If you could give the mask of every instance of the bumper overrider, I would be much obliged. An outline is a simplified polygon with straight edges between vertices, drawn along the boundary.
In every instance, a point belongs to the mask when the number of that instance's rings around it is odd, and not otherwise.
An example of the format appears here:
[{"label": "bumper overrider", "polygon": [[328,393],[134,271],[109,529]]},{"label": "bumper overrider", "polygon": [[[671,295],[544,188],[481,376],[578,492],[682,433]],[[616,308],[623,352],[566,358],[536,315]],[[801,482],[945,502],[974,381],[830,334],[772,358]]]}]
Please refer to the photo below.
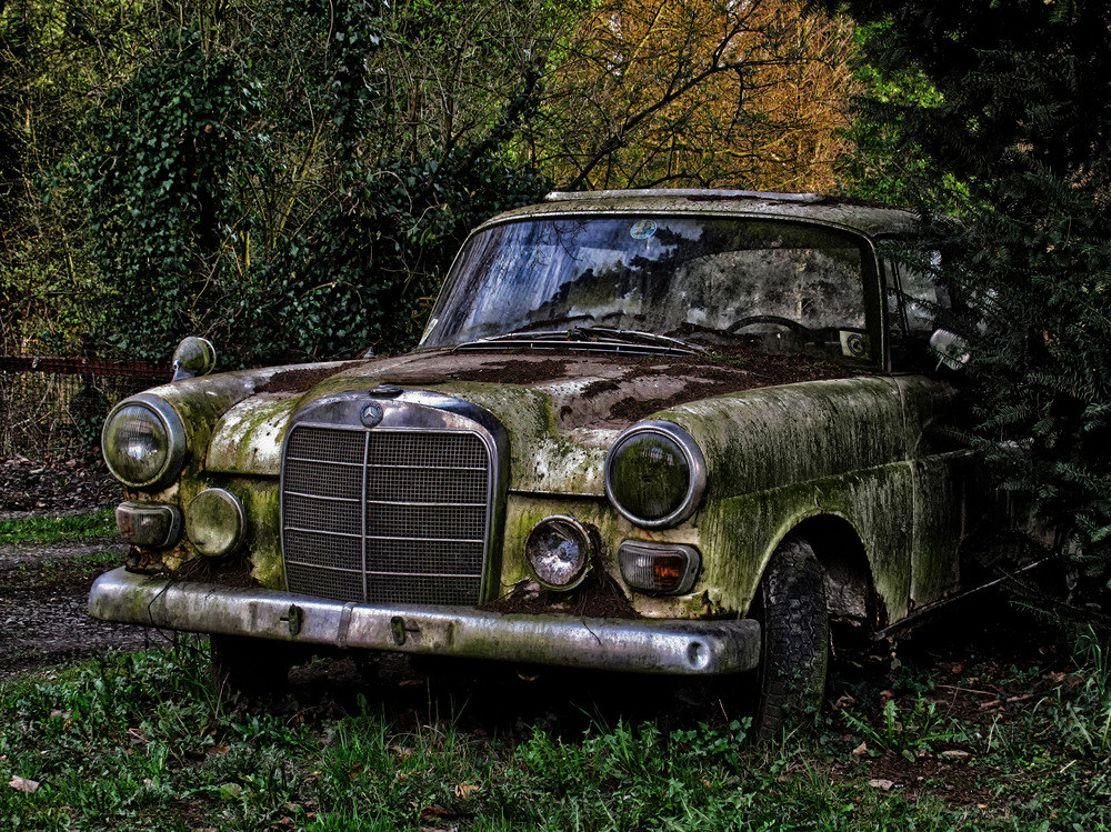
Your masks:
[{"label": "bumper overrider", "polygon": [[756,667],[760,658],[761,626],[752,619],[694,621],[638,619],[592,619],[553,614],[507,614],[455,606],[348,603],[256,587],[240,588],[136,574],[119,567],[98,577],[90,592],[89,613],[98,619],[193,632],[248,636],[295,643],[498,660],[617,671],[683,675],[709,675],[739,672]]}]

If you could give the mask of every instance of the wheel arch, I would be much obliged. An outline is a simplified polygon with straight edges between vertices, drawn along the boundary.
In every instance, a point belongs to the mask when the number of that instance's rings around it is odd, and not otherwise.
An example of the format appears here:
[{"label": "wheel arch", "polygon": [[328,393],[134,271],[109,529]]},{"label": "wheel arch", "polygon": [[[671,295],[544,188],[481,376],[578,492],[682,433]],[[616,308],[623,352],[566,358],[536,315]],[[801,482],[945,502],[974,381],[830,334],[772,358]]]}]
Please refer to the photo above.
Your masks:
[{"label": "wheel arch", "polygon": [[762,581],[771,559],[784,541],[791,538],[803,538],[812,548],[825,572],[825,588],[831,619],[836,625],[877,630],[888,622],[888,612],[882,598],[877,591],[870,557],[861,535],[848,517],[838,512],[825,510],[796,516],[783,526],[765,551],[760,572]]}]

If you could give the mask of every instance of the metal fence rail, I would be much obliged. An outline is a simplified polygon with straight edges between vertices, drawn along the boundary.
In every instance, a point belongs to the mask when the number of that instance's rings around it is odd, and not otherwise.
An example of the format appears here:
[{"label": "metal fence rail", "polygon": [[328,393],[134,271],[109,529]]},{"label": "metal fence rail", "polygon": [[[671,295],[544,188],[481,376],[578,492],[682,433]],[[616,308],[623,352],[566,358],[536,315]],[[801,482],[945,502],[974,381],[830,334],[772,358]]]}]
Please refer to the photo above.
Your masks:
[{"label": "metal fence rail", "polygon": [[121,399],[169,379],[169,366],[140,362],[124,362],[90,358],[17,356],[0,356],[0,458],[21,455],[36,459],[74,457],[95,450],[99,427],[108,409]]}]

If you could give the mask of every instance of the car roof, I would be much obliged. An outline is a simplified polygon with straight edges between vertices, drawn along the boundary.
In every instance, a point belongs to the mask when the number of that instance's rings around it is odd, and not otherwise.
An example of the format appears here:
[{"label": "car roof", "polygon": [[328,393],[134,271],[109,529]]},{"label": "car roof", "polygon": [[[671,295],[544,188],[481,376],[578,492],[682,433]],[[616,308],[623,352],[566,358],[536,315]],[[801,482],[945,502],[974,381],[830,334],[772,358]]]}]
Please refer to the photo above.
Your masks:
[{"label": "car roof", "polygon": [[542,203],[525,206],[502,213],[482,225],[487,225],[538,216],[565,214],[636,214],[640,213],[751,216],[775,218],[817,223],[860,233],[871,237],[890,234],[905,234],[915,231],[921,224],[921,218],[911,211],[849,199],[808,193],[786,193],[715,189],[644,189],[640,190],[610,190],[549,193]]}]

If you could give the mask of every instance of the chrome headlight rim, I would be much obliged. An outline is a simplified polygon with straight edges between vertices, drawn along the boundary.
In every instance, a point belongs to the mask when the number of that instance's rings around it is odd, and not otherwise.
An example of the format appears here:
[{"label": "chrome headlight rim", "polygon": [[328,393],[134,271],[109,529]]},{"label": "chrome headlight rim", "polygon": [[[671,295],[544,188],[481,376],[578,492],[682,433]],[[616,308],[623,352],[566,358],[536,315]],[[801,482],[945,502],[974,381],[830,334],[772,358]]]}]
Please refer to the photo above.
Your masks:
[{"label": "chrome headlight rim", "polygon": [[[691,518],[699,507],[705,494],[707,479],[707,466],[702,450],[692,436],[678,424],[663,420],[648,420],[633,425],[621,433],[611,447],[606,457],[604,475],[606,496],[617,511],[636,526],[647,529],[662,529],[675,527]],[[645,434],[660,436],[677,444],[687,463],[690,473],[686,492],[678,507],[664,517],[654,519],[639,517],[622,505],[615,495],[613,476],[614,461],[623,446],[632,439]]]},{"label": "chrome headlight rim", "polygon": [[[575,589],[581,585],[591,571],[592,563],[597,551],[595,539],[588,527],[575,518],[568,515],[557,514],[544,517],[534,525],[526,539],[525,548],[525,560],[533,577],[541,587],[552,591],[565,592]],[[529,551],[535,536],[543,527],[552,525],[561,526],[575,536],[583,554],[582,562],[570,580],[563,584],[552,583],[541,577]]]},{"label": "chrome headlight rim", "polygon": [[[187,446],[185,427],[179,415],[170,403],[161,397],[146,392],[123,400],[114,406],[107,415],[101,433],[101,446],[102,456],[112,476],[128,488],[153,491],[161,489],[176,479],[184,464]],[[127,480],[119,474],[109,457],[108,448],[109,428],[117,414],[125,407],[140,406],[150,411],[160,423],[166,435],[167,450],[166,459],[155,475],[141,482]]]}]

